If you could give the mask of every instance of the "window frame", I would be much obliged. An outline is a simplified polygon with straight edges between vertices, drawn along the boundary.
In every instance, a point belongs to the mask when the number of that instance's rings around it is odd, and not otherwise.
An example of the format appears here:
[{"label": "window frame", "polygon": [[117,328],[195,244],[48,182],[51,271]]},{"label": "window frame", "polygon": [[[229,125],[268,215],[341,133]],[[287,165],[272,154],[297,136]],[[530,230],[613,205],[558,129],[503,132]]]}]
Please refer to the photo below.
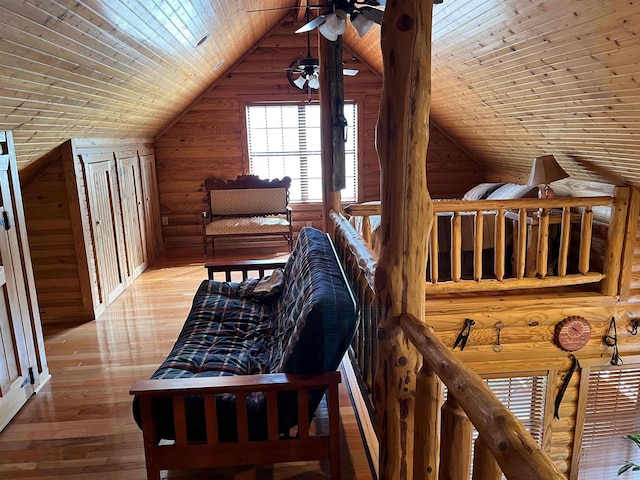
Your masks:
[{"label": "window frame", "polygon": [[[247,121],[247,107],[251,105],[309,105],[308,99],[294,99],[289,95],[285,96],[279,95],[266,95],[262,96],[252,95],[238,95],[237,98],[242,123],[241,138],[243,145],[242,152],[243,174],[247,175],[251,174],[250,167]],[[345,103],[354,103],[356,106],[356,114],[357,124],[356,128],[357,138],[355,147],[356,151],[356,173],[355,177],[356,187],[356,200],[345,200],[341,198],[342,204],[358,203],[362,201],[364,188],[363,183],[364,176],[363,167],[363,116],[365,95],[361,94],[350,95],[345,95]],[[324,200],[291,200],[290,204],[310,205],[317,204],[322,204]],[[310,103],[315,104],[319,104],[318,100],[314,100]]]}]

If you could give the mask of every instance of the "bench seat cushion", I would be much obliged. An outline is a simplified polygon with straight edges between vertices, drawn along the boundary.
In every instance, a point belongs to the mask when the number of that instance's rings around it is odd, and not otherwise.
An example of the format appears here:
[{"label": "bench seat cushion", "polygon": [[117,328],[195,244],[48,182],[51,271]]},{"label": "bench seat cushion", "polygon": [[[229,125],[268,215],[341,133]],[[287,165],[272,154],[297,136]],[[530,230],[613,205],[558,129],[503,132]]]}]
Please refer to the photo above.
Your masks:
[{"label": "bench seat cushion", "polygon": [[206,225],[206,235],[234,235],[264,233],[289,233],[289,222],[284,218],[276,216],[268,217],[237,217],[214,220]]},{"label": "bench seat cushion", "polygon": [[151,378],[156,379],[164,379],[269,373],[277,359],[272,358],[274,349],[275,320],[272,320],[271,307],[268,303],[258,303],[236,295],[238,284],[206,280],[201,283],[194,298],[192,308],[172,351]]}]

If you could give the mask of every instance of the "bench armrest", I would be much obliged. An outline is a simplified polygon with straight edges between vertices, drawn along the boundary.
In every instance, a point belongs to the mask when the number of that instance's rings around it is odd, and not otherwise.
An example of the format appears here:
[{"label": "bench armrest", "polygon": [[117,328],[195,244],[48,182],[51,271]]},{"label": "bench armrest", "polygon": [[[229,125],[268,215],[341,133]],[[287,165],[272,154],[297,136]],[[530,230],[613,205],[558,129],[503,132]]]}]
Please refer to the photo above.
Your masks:
[{"label": "bench armrest", "polygon": [[242,280],[247,279],[249,271],[257,271],[260,277],[264,276],[265,271],[284,267],[287,260],[229,260],[227,261],[216,261],[206,262],[204,266],[207,270],[209,279],[214,280],[214,274],[218,272],[224,272],[226,281],[231,282],[231,274],[234,272],[242,272]]},{"label": "bench armrest", "polygon": [[[302,375],[270,374],[178,379],[144,380],[136,382],[129,393],[137,396],[139,401],[147,467],[149,478],[159,478],[160,469],[225,467],[229,466],[330,458],[332,478],[339,478],[340,466],[339,407],[338,388],[341,378],[338,370],[319,375]],[[241,407],[250,392],[264,392],[266,403],[268,438],[263,441],[250,441],[248,416],[246,407]],[[215,394],[228,393],[235,395],[237,408],[236,422],[237,430],[237,441],[219,442],[216,400]],[[172,397],[175,442],[166,445],[158,441],[153,405],[155,397]],[[206,442],[190,442],[187,432],[187,421],[185,403],[180,400],[194,395],[202,396],[205,408],[202,421],[206,430]],[[278,421],[278,392],[295,392],[298,428],[295,437],[280,437]],[[309,393],[313,390],[327,390],[327,405],[329,420],[329,428],[327,433],[309,431],[309,425],[313,414],[310,410]]]}]

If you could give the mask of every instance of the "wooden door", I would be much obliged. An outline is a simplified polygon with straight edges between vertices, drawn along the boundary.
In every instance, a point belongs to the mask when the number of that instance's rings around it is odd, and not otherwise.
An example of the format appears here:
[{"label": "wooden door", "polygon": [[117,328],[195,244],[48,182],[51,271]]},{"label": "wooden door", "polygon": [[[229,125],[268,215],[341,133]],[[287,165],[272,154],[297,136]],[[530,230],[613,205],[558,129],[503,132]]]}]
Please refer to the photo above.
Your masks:
[{"label": "wooden door", "polygon": [[119,246],[123,244],[121,214],[119,204],[115,166],[113,160],[105,155],[82,155],[85,171],[86,187],[90,213],[91,234],[96,268],[96,273],[99,303],[109,305],[125,289],[125,262]]},{"label": "wooden door", "polygon": [[139,152],[142,184],[146,232],[147,257],[149,261],[153,260],[163,249],[163,242],[160,211],[159,206],[159,195],[158,191],[155,158],[153,150]]},{"label": "wooden door", "polygon": [[18,289],[15,278],[14,264],[11,251],[8,231],[5,226],[11,226],[11,216],[6,213],[4,207],[0,207],[0,255],[1,259],[0,274],[0,288],[2,292],[0,296],[0,430],[2,430],[34,392],[33,385],[33,380],[29,372],[30,364],[27,343],[20,312]]},{"label": "wooden door", "polygon": [[122,216],[127,269],[126,276],[128,282],[133,281],[146,267],[145,221],[140,169],[137,153],[133,150],[132,152],[117,153],[118,183]]}]

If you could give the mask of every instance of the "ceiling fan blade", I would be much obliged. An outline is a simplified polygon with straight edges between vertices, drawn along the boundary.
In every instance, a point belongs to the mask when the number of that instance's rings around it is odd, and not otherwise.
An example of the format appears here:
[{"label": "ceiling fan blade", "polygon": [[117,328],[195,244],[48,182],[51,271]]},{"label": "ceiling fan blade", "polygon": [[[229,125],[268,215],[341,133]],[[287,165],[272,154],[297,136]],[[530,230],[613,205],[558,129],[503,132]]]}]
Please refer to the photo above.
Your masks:
[{"label": "ceiling fan blade", "polygon": [[384,12],[378,9],[370,7],[362,7],[358,9],[362,15],[366,18],[380,25],[382,24],[382,20]]},{"label": "ceiling fan blade", "polygon": [[343,74],[347,76],[354,76],[358,74],[359,72],[359,70],[349,69],[343,69]]},{"label": "ceiling fan blade", "polygon": [[372,6],[386,6],[386,0],[364,0],[361,2],[354,2],[357,3],[364,4]]},{"label": "ceiling fan blade", "polygon": [[308,32],[319,26],[325,22],[327,17],[328,17],[328,14],[324,14],[315,18],[295,31],[295,33],[303,33]]},{"label": "ceiling fan blade", "polygon": [[248,13],[263,12],[267,11],[286,10],[293,10],[302,8],[311,9],[326,9],[328,5],[307,5],[303,6],[280,7],[269,8],[257,9],[247,10]]}]

